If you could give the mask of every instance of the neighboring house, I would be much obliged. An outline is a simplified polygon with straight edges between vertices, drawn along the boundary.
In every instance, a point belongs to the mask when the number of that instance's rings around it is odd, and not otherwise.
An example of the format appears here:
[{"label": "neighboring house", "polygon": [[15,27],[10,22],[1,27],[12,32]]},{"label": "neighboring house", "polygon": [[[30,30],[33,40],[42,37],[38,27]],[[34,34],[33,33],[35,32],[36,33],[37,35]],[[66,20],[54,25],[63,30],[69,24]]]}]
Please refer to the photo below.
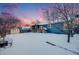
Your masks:
[{"label": "neighboring house", "polygon": [[[50,29],[48,24],[46,25],[45,25],[47,29],[47,32],[50,33],[65,34],[68,33],[68,25],[64,22],[56,22],[58,23],[53,23],[52,22],[51,27]],[[79,33],[79,17],[77,17],[74,21],[73,19],[73,24],[72,26],[70,21],[69,23],[69,27],[73,26],[72,29],[75,33]]]},{"label": "neighboring house", "polygon": [[45,33],[47,29],[43,26],[46,24],[42,25],[34,25],[31,27],[31,31],[34,32]]},{"label": "neighboring house", "polygon": [[63,28],[64,24],[64,22],[57,22],[59,23],[55,23],[51,24],[51,29],[48,24],[44,25],[47,29],[47,32],[50,33],[63,34],[67,33],[66,32]]},{"label": "neighboring house", "polygon": [[36,24],[31,26],[31,31],[34,32],[45,33],[47,29],[43,26],[47,24],[48,23],[40,22],[38,19]]},{"label": "neighboring house", "polygon": [[76,18],[74,21],[74,23],[75,25],[79,25],[79,18]]},{"label": "neighboring house", "polygon": [[18,29],[17,27],[10,30],[12,31],[9,33],[14,34],[20,33],[19,27]]},{"label": "neighboring house", "polygon": [[31,26],[20,26],[19,29],[20,29],[20,33],[30,32],[31,30]]}]

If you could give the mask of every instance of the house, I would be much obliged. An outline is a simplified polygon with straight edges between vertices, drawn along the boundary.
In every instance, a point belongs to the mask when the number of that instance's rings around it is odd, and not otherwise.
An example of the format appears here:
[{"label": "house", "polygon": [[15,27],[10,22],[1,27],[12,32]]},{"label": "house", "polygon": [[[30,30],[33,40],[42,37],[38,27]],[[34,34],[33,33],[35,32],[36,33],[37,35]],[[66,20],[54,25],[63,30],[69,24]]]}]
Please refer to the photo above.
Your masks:
[{"label": "house", "polygon": [[15,34],[20,33],[20,32],[19,28],[15,27],[16,28],[12,28],[10,32],[11,34]]},{"label": "house", "polygon": [[45,33],[47,29],[43,26],[48,23],[41,22],[37,20],[37,23],[36,24],[31,26],[31,31],[34,32]]}]

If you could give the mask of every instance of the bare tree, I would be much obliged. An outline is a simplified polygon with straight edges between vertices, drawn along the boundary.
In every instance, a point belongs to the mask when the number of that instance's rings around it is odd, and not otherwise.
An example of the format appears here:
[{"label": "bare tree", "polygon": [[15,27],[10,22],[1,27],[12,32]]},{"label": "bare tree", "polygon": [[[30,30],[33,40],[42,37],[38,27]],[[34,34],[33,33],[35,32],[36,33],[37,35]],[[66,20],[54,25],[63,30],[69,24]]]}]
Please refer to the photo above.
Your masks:
[{"label": "bare tree", "polygon": [[2,39],[3,37],[3,41],[4,41],[7,34],[10,34],[10,30],[15,27],[17,26],[15,25],[21,21],[16,17],[11,14],[7,13],[0,13],[0,35]]},{"label": "bare tree", "polygon": [[51,20],[50,13],[50,9],[49,8],[47,9],[42,9],[43,11],[43,16],[47,19],[49,24],[49,28],[51,28]]},{"label": "bare tree", "polygon": [[75,16],[78,12],[79,14],[79,7],[78,6],[79,4],[74,4],[68,3],[70,4],[66,3],[62,3],[58,4],[54,4],[56,5],[54,6],[55,10],[57,13],[58,14],[59,14],[58,18],[59,16],[63,21],[64,19],[64,21],[67,25],[68,34],[67,32],[68,36],[68,40],[67,41],[69,44],[70,40],[70,36],[74,37],[73,36],[73,32],[72,34],[74,23],[73,25],[73,20],[75,20]]},{"label": "bare tree", "polygon": [[47,9],[41,9],[44,10],[43,15],[44,13],[44,17],[48,20],[49,26],[50,29],[52,25],[52,23],[58,22],[59,21],[58,17],[59,19],[60,15],[56,9],[54,7],[52,4],[49,5],[50,6],[52,5],[53,7],[50,7]]},{"label": "bare tree", "polygon": [[71,3],[57,3],[53,4],[49,4],[50,7],[47,9],[42,9],[46,11],[44,13],[46,17],[49,22],[50,27],[51,29],[51,21],[53,21],[53,23],[57,21],[57,22],[62,21],[67,25],[67,28],[66,28],[68,32],[67,31],[68,38],[67,42],[69,43],[70,41],[70,37],[73,37],[73,27],[76,25],[72,22],[75,20],[75,15],[79,14],[79,4],[73,3],[75,4]]}]

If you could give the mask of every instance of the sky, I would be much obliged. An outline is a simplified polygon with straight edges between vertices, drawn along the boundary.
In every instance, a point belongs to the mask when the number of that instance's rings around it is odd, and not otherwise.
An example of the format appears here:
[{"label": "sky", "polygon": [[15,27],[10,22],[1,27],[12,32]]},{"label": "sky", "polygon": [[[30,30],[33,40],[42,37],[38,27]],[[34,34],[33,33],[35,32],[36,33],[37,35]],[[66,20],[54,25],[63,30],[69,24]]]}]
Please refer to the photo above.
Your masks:
[{"label": "sky", "polygon": [[37,19],[38,20],[42,22],[47,22],[47,21],[43,13],[44,11],[44,9],[48,9],[50,7],[49,4],[43,3],[25,3],[15,4],[9,3],[11,4],[6,3],[8,4],[5,3],[1,3],[3,4],[0,4],[0,12],[5,11],[11,12],[13,14],[19,18],[20,18],[23,23],[28,23],[26,24],[31,23],[35,23]]},{"label": "sky", "polygon": [[[41,22],[46,22],[44,23],[48,22],[47,17],[46,19],[45,12],[46,10],[51,8],[55,6],[56,6],[56,4],[58,4],[60,7],[61,5],[61,9],[62,7],[63,9],[62,4],[64,4],[69,8],[72,7],[72,3],[68,3],[70,4],[66,3],[67,4],[64,3],[0,3],[0,12],[6,11],[13,14],[14,15],[20,19],[23,24],[35,24],[37,21],[38,20]],[[78,4],[79,6],[79,4],[74,3],[74,5],[73,3],[74,7],[79,8]]]}]

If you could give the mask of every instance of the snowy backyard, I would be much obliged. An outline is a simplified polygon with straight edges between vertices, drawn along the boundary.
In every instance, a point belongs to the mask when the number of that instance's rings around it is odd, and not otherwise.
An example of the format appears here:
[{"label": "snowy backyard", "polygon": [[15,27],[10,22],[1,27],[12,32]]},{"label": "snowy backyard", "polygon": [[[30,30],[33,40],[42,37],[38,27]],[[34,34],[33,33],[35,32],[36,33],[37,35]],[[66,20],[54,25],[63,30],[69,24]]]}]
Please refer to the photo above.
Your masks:
[{"label": "snowy backyard", "polygon": [[[21,55],[23,54],[24,55],[77,55],[75,53],[71,52],[72,51],[79,53],[79,34],[74,35],[74,37],[72,37],[70,43],[67,43],[67,35],[61,34],[60,35],[58,34],[42,33],[22,33],[20,34],[15,34],[7,35],[6,39],[12,39],[13,41],[12,46],[7,48],[0,48],[0,54],[3,55],[18,55],[16,54]],[[49,44],[46,43],[47,41],[55,44],[68,49],[71,50],[71,51],[66,50],[62,48],[56,47],[58,46],[53,46]]]}]

